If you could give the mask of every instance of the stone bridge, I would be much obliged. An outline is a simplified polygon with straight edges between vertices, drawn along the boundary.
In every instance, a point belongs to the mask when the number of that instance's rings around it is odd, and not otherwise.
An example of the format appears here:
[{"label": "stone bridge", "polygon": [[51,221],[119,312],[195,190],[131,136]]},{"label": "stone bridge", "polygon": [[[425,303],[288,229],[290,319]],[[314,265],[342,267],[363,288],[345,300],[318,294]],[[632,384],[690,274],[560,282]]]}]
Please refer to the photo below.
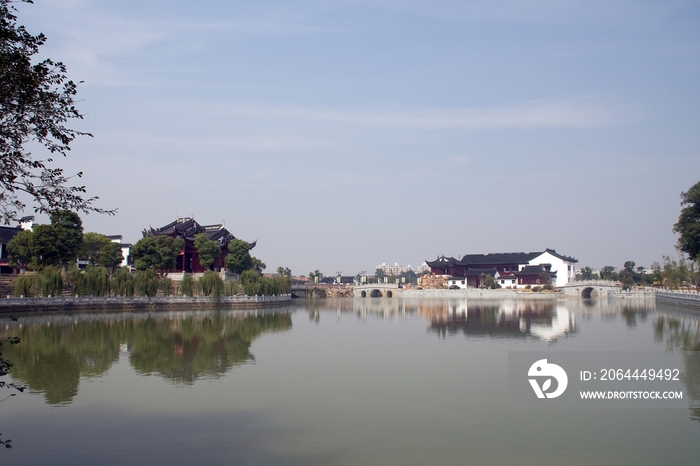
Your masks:
[{"label": "stone bridge", "polygon": [[570,282],[561,287],[566,297],[580,297],[584,298],[607,297],[609,292],[614,292],[619,291],[622,287],[621,282],[600,280],[584,280],[582,281],[578,281]]},{"label": "stone bridge", "polygon": [[397,297],[399,288],[397,284],[386,284],[378,283],[376,284],[368,284],[355,286],[353,292],[355,297],[386,297],[388,298]]}]

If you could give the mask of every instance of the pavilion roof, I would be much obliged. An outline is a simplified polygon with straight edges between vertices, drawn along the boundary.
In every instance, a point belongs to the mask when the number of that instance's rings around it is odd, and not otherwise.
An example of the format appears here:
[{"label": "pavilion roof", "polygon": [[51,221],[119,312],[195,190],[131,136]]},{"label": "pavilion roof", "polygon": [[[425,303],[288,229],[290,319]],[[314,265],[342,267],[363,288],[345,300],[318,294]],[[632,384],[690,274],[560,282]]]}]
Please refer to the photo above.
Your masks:
[{"label": "pavilion roof", "polygon": [[[220,245],[227,244],[231,241],[236,238],[231,232],[226,229],[223,220],[220,224],[206,225],[200,225],[193,217],[185,218],[178,218],[176,220],[162,227],[154,229],[150,226],[150,233],[155,236],[166,235],[170,236],[175,235],[188,241],[194,241],[196,234],[206,233],[208,238],[213,241],[217,241]],[[250,249],[254,248],[257,242],[257,240],[252,243],[249,243]]]}]

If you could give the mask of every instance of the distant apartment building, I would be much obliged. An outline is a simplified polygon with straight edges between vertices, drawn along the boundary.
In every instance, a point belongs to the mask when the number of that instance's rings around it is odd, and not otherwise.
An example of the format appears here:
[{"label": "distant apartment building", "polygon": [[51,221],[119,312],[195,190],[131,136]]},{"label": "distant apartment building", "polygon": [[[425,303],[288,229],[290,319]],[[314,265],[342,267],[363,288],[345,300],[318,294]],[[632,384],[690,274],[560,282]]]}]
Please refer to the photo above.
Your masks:
[{"label": "distant apartment building", "polygon": [[398,276],[404,273],[411,271],[415,272],[417,274],[430,273],[430,269],[429,265],[424,261],[416,270],[410,264],[404,267],[398,263],[391,265],[384,263],[380,265],[376,266],[375,270],[378,269],[382,270],[385,275],[389,275]]}]

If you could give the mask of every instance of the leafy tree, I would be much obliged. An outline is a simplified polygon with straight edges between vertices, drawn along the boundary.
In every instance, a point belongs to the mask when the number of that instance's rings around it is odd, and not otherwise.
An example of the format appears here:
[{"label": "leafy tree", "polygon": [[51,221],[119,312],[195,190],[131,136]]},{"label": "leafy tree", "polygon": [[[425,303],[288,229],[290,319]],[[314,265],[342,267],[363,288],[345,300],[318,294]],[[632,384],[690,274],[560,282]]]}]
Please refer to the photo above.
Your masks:
[{"label": "leafy tree", "polygon": [[93,232],[84,233],[83,239],[79,253],[79,257],[83,260],[87,261],[91,266],[99,265],[110,269],[114,269],[122,262],[123,258],[120,244],[114,242],[105,235]]},{"label": "leafy tree", "polygon": [[198,253],[200,264],[206,268],[210,268],[216,258],[221,255],[221,249],[218,242],[209,239],[208,235],[205,233],[201,233],[197,235],[196,234],[194,243]]},{"label": "leafy tree", "polygon": [[14,290],[16,296],[20,296],[31,297],[33,288],[34,282],[31,277],[26,274],[17,278],[15,282]]},{"label": "leafy tree", "polygon": [[181,295],[190,297],[194,296],[195,288],[195,282],[192,274],[185,274],[182,281],[180,287]]},{"label": "leafy tree", "polygon": [[152,269],[149,268],[144,270],[137,270],[134,282],[134,286],[135,294],[150,297],[152,297],[156,295],[158,288],[158,284],[156,280],[156,272]]},{"label": "leafy tree", "polygon": [[496,288],[496,283],[495,278],[493,275],[489,274],[482,274],[480,275],[481,283],[481,287],[484,288],[492,289]]},{"label": "leafy tree", "polygon": [[7,243],[8,256],[10,263],[14,264],[23,269],[30,267],[30,264],[35,263],[35,253],[33,241],[34,237],[33,233],[30,229],[21,231]]},{"label": "leafy tree", "polygon": [[215,271],[207,270],[199,280],[200,287],[204,296],[211,297],[217,301],[220,301],[224,290],[224,284],[219,275]]},{"label": "leafy tree", "polygon": [[600,273],[601,279],[606,280],[617,280],[617,275],[615,272],[615,268],[612,266],[604,266],[600,271]]},{"label": "leafy tree", "polygon": [[695,184],[686,192],[681,192],[681,206],[684,206],[680,214],[678,221],[674,226],[673,231],[679,234],[678,246],[681,251],[687,254],[691,261],[700,260],[700,182]]},{"label": "leafy tree", "polygon": [[131,254],[135,261],[136,270],[145,270],[150,268],[156,270],[168,270],[174,268],[178,256],[184,248],[185,244],[184,240],[180,238],[176,239],[168,236],[159,236],[155,238],[151,236],[146,236],[140,240],[132,247]]},{"label": "leafy tree", "polygon": [[253,256],[251,256],[252,263],[253,267],[258,273],[258,274],[262,274],[264,269],[266,268],[266,264],[259,259]]},{"label": "leafy tree", "polygon": [[591,268],[591,267],[586,266],[579,268],[579,274],[581,279],[584,280],[589,280],[593,279],[593,272]]},{"label": "leafy tree", "polygon": [[55,296],[59,294],[63,291],[63,281],[59,268],[48,266],[42,271],[41,284],[42,291],[44,296]]},{"label": "leafy tree", "polygon": [[277,269],[277,273],[284,276],[291,277],[292,275],[291,268],[279,266]]},{"label": "leafy tree", "polygon": [[[14,262],[35,268],[40,268],[46,266],[60,266],[66,269],[68,264],[75,261],[78,255],[83,240],[82,222],[77,213],[68,211],[58,210],[51,213],[51,224],[36,225],[33,231],[22,231],[8,243],[8,250]],[[29,255],[31,260],[27,262]]]},{"label": "leafy tree", "polygon": [[233,272],[239,274],[246,270],[253,268],[253,261],[249,251],[250,247],[248,243],[239,239],[235,239],[230,242],[228,247],[229,252],[226,258],[227,269]]},{"label": "leafy tree", "polygon": [[[84,198],[85,187],[71,185],[73,177],[81,177],[82,173],[66,176],[61,169],[51,165],[56,154],[66,156],[72,142],[77,137],[91,134],[68,128],[65,124],[72,119],[83,119],[82,115],[75,106],[77,84],[67,79],[65,64],[47,59],[38,62],[35,57],[46,40],[44,34],[32,35],[22,26],[17,25],[16,9],[12,0],[0,0],[0,150],[1,154],[0,187],[0,215],[6,223],[17,218],[19,213],[27,207],[19,195],[30,198],[36,212],[50,213],[63,209],[88,213],[92,212],[115,214],[114,210],[109,211],[94,207],[93,203],[98,197]],[[37,158],[25,149],[29,142],[41,144],[50,152],[47,158]],[[28,3],[32,0],[22,0]]]},{"label": "leafy tree", "polygon": [[115,271],[110,287],[118,296],[133,296],[135,291],[134,288],[134,281],[133,276],[128,267],[121,267]]},{"label": "leafy tree", "polygon": [[312,282],[319,282],[323,279],[324,275],[317,269],[313,272],[310,272],[308,276],[309,280]]}]

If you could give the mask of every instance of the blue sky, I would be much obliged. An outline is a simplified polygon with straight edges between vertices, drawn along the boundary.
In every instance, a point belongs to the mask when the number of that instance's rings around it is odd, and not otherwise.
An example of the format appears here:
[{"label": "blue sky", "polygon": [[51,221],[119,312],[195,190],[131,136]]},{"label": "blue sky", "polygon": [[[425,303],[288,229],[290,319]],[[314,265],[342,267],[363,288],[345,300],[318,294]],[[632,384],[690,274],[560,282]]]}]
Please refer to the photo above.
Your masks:
[{"label": "blue sky", "polygon": [[202,224],[224,221],[234,235],[259,244],[253,252],[273,271],[278,265],[290,267],[295,274],[371,271],[381,262],[417,265],[438,255],[553,249],[579,259],[579,266],[622,265],[627,259],[646,266],[666,255],[675,255],[672,228],[680,209],[680,193],[700,180],[700,4],[696,1],[297,1],[152,1],[36,0],[35,5],[20,5],[20,21],[32,32],[49,36],[42,55],[66,62],[71,79],[84,81],[78,95],[86,119],[75,125],[95,135],[76,141],[68,158],[59,162],[69,171],[84,171],[89,194],[100,196],[100,207],[120,209],[117,217],[85,216],[85,230],[124,235],[126,241],[138,241],[142,228],[166,225],[176,217],[193,215]]}]

